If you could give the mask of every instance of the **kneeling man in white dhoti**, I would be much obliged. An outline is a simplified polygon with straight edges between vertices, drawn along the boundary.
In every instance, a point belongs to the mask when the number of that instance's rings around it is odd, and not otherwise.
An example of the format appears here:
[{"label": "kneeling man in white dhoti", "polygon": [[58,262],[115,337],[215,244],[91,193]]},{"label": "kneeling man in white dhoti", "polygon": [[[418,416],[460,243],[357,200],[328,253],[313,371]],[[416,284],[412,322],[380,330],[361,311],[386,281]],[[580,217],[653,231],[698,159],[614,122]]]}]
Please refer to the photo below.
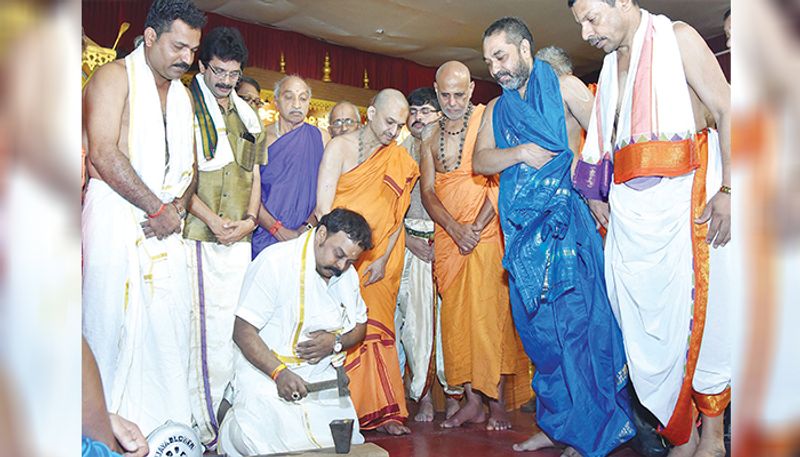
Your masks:
[{"label": "kneeling man in white dhoti", "polygon": [[235,321],[233,339],[242,352],[235,367],[233,406],[224,419],[220,431],[220,453],[233,457],[319,448],[334,446],[329,424],[336,419],[354,419],[354,429],[351,442],[356,445],[365,442],[359,431],[356,412],[349,396],[340,396],[337,388],[309,393],[307,384],[337,379],[336,367],[343,363],[346,349],[361,342],[365,337],[367,316],[365,304],[360,294],[358,273],[351,266],[363,252],[372,248],[371,231],[365,219],[357,213],[338,208],[321,218],[318,227],[295,239],[271,245],[262,251],[251,264],[245,277]]}]

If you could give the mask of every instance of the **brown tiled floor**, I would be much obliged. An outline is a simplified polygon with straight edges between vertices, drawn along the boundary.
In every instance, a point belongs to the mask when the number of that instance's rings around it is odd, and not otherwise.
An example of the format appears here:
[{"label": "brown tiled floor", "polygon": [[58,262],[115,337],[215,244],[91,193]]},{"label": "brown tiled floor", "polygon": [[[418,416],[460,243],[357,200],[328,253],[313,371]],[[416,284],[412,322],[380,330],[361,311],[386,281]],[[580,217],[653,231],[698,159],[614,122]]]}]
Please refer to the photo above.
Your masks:
[{"label": "brown tiled floor", "polygon": [[[376,432],[364,432],[366,440],[377,444],[387,450],[392,457],[444,457],[503,456],[558,457],[561,452],[555,448],[533,452],[518,453],[512,450],[512,444],[523,441],[536,431],[533,414],[523,413],[517,411],[512,414],[513,429],[509,431],[486,431],[483,424],[471,424],[462,428],[445,430],[438,426],[444,419],[444,414],[437,414],[433,423],[420,423],[410,420],[408,424],[412,431],[411,435],[400,437],[392,437]],[[639,457],[632,449],[622,449],[611,455],[615,457]],[[409,402],[410,408],[413,403]]]},{"label": "brown tiled floor", "polygon": [[[438,426],[444,419],[444,413],[437,413],[434,421],[430,423],[422,423],[409,420],[408,425],[412,430],[412,434],[400,437],[394,437],[373,431],[364,433],[366,440],[375,443],[388,451],[391,457],[503,457],[507,456],[526,457],[557,457],[561,454],[559,449],[549,449],[533,452],[520,453],[513,451],[511,447],[514,443],[523,441],[538,430],[534,424],[534,414],[515,411],[512,415],[513,429],[508,431],[486,431],[483,424],[472,424],[456,429],[442,429]],[[623,448],[612,454],[613,457],[640,457],[631,449]],[[409,401],[412,419],[416,408],[414,403]],[[206,454],[211,457],[217,454]]]}]

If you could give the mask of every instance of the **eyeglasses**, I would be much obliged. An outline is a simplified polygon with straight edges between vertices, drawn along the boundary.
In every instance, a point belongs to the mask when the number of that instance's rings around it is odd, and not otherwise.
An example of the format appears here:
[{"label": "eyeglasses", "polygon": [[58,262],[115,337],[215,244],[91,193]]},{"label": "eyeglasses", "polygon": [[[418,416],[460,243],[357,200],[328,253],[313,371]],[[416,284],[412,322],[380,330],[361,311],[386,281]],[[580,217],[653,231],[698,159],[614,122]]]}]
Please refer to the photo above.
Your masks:
[{"label": "eyeglasses", "polygon": [[240,98],[250,105],[262,106],[265,103],[261,99],[256,97],[240,96]]},{"label": "eyeglasses", "polygon": [[342,119],[338,119],[332,122],[331,125],[332,126],[336,128],[340,128],[344,126],[348,126],[348,127],[353,125],[357,122],[354,119],[350,118],[346,118]]},{"label": "eyeglasses", "polygon": [[415,116],[419,114],[426,116],[440,111],[432,108],[426,107],[420,109],[414,108],[413,107],[409,109],[409,113],[411,116]]},{"label": "eyeglasses", "polygon": [[209,64],[208,67],[216,77],[218,77],[222,79],[229,78],[234,80],[238,80],[243,74],[241,70],[229,71],[225,71],[221,69],[215,67]]}]

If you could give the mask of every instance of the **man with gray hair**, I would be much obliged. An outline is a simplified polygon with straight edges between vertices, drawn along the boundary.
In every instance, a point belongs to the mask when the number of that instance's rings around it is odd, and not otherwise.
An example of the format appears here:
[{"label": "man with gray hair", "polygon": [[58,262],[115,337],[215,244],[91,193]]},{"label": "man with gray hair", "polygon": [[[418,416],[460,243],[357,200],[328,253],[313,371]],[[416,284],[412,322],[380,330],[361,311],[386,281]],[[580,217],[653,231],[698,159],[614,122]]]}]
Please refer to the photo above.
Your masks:
[{"label": "man with gray hair", "polygon": [[536,52],[535,57],[546,62],[548,62],[559,77],[563,75],[572,75],[574,67],[570,58],[564,49],[553,45],[542,48]]},{"label": "man with gray hair", "polygon": [[289,75],[279,80],[274,87],[274,100],[279,116],[276,122],[266,127],[268,152],[268,164],[261,167],[261,204],[258,214],[258,225],[252,238],[252,258],[256,257],[264,248],[276,242],[294,239],[317,223],[313,213],[316,203],[316,192],[317,174],[323,151],[325,140],[320,129],[305,122],[311,98],[311,89],[303,79],[296,75]]}]

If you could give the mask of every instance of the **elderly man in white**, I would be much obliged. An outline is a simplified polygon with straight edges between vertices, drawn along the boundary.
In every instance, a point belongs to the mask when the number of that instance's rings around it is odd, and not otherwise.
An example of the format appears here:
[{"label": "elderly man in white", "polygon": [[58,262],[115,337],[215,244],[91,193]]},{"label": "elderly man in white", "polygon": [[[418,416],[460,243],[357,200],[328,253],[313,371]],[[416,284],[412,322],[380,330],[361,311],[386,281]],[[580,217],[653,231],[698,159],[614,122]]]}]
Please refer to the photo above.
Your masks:
[{"label": "elderly man in white", "polygon": [[352,265],[362,253],[372,248],[371,231],[365,219],[357,213],[338,208],[321,218],[318,227],[292,240],[271,245],[261,252],[248,269],[240,297],[233,337],[243,356],[236,361],[233,406],[224,419],[220,431],[220,452],[232,457],[303,450],[334,446],[329,424],[334,419],[354,419],[354,429],[351,442],[356,445],[365,442],[359,431],[356,412],[350,397],[339,397],[337,389],[308,393],[307,383],[336,379],[335,365],[343,363],[346,349],[362,342],[366,331],[366,306],[360,294],[358,276]]}]

